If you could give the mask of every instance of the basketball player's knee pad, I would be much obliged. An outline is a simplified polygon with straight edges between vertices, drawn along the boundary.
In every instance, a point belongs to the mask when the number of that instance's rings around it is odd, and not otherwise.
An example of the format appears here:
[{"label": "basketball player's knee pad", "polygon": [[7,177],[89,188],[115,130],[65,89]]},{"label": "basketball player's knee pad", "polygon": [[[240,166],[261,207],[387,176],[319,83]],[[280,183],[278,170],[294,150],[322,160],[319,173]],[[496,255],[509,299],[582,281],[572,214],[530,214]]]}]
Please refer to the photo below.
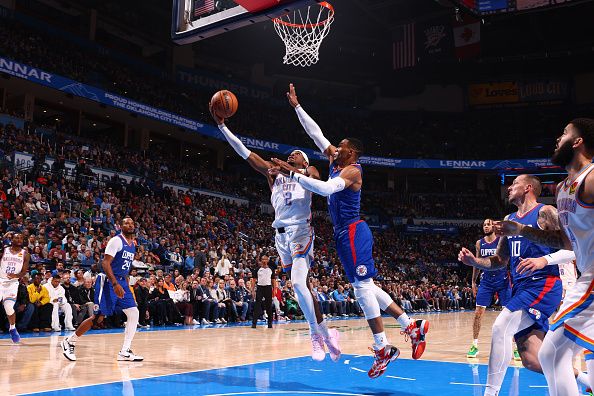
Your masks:
[{"label": "basketball player's knee pad", "polygon": [[373,282],[370,278],[362,281],[355,281],[353,284],[354,293],[364,314],[366,319],[369,320],[379,317],[381,315],[380,310],[380,306],[376,297]]},{"label": "basketball player's knee pad", "polygon": [[4,300],[3,302],[3,306],[7,316],[10,316],[14,314],[15,312],[14,308],[15,302],[16,301],[8,300]]},{"label": "basketball player's knee pad", "polygon": [[382,289],[378,287],[373,281],[371,282],[374,288],[375,295],[378,302],[381,310],[385,311],[393,302],[392,298]]}]

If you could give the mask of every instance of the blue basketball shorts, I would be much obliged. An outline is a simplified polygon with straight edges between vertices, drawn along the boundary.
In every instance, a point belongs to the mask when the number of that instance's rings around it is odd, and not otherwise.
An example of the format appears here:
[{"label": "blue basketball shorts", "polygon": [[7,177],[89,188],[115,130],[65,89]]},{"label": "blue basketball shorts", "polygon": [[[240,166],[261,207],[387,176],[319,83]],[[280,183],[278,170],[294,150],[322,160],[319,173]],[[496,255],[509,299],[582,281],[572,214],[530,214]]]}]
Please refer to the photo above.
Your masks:
[{"label": "blue basketball shorts", "polygon": [[512,299],[504,306],[513,312],[522,309],[531,316],[535,323],[528,328],[521,331],[515,335],[516,339],[534,330],[538,330],[546,333],[549,329],[549,318],[557,309],[561,303],[562,295],[562,283],[560,277],[550,275],[548,276],[535,276],[522,280],[514,285],[512,291]]},{"label": "blue basketball shorts", "polygon": [[480,284],[478,288],[476,299],[476,306],[486,307],[490,306],[492,301],[495,294],[497,294],[499,301],[502,306],[506,306],[511,298],[512,296],[512,291],[508,278],[504,281],[493,284],[483,279]]},{"label": "blue basketball shorts", "polygon": [[123,298],[118,298],[110,281],[106,279],[105,274],[98,274],[95,285],[94,304],[95,315],[102,315],[109,316],[122,311],[124,309],[135,307],[137,306],[134,296],[128,283],[125,278],[118,278],[117,280],[124,290],[124,294]]},{"label": "blue basketball shorts", "polygon": [[335,232],[335,240],[337,253],[345,271],[347,278],[351,283],[357,280],[362,280],[375,277],[377,273],[372,255],[373,251],[373,237],[370,229],[365,221],[359,220]]}]

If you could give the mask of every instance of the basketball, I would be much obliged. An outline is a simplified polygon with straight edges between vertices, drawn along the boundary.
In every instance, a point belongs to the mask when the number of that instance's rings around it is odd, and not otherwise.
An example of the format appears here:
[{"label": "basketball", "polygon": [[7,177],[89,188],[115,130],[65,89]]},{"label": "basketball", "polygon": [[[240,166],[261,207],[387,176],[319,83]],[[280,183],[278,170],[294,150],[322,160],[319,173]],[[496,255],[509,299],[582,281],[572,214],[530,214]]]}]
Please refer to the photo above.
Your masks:
[{"label": "basketball", "polygon": [[236,96],[231,92],[227,90],[220,90],[213,95],[210,102],[214,112],[220,117],[224,118],[228,118],[234,115],[237,110],[238,106],[238,102]]}]

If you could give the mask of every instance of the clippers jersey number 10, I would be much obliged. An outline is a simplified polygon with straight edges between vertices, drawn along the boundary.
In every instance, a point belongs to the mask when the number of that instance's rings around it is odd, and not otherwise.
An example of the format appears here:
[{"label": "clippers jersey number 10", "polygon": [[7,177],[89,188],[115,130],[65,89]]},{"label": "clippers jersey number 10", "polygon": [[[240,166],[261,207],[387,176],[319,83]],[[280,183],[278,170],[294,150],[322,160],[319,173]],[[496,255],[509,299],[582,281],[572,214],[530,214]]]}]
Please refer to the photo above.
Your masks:
[{"label": "clippers jersey number 10", "polygon": [[511,256],[514,257],[520,257],[521,247],[521,241],[519,240],[515,241],[512,241],[511,244]]}]

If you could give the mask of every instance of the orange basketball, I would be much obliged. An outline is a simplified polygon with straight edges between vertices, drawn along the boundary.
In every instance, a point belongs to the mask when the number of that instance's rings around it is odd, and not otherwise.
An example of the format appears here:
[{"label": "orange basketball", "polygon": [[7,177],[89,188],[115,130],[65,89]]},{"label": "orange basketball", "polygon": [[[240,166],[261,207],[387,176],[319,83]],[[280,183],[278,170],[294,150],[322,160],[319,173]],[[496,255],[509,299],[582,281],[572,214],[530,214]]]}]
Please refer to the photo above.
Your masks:
[{"label": "orange basketball", "polygon": [[237,110],[238,106],[238,101],[235,95],[231,92],[227,90],[222,90],[215,93],[211,99],[211,104],[214,111],[218,116],[224,118],[228,118],[234,115]]}]

